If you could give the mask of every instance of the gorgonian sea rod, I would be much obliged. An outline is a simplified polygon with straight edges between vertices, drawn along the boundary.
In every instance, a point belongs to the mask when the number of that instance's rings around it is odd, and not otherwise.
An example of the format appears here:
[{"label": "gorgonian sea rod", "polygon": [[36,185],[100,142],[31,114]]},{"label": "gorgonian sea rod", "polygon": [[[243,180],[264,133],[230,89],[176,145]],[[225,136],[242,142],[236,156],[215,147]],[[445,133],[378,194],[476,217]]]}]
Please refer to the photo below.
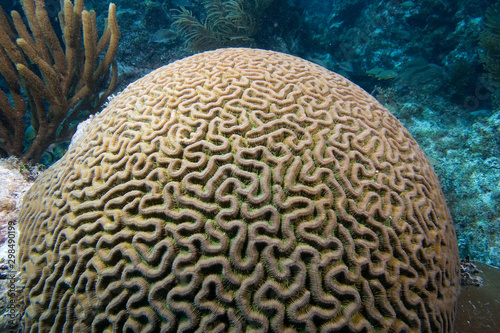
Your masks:
[{"label": "gorgonian sea rod", "polygon": [[421,149],[403,126],[368,93],[341,76],[302,59],[276,52],[242,48],[216,50],[195,55],[161,68],[130,85],[83,129],[64,157],[45,172],[26,195],[21,213],[20,259],[25,286],[25,324],[28,331],[79,332],[115,330],[133,332],[249,331],[268,332],[370,332],[379,331],[452,332],[459,285],[459,262],[455,231],[437,178]]}]

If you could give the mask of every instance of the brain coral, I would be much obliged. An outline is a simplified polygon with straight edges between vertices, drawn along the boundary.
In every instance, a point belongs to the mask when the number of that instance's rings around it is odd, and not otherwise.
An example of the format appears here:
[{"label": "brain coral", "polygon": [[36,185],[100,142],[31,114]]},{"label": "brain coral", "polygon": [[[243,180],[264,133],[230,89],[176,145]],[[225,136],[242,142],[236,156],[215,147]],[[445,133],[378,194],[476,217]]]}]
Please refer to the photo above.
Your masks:
[{"label": "brain coral", "polygon": [[162,67],[130,85],[93,118],[63,158],[46,171],[26,195],[20,218],[20,260],[25,283],[24,300],[26,307],[24,321],[27,331],[52,332],[220,332],[224,331],[273,332],[452,332],[459,284],[457,241],[452,222],[435,173],[418,145],[403,126],[371,96],[345,78],[300,58],[274,52],[244,48],[207,51]]}]

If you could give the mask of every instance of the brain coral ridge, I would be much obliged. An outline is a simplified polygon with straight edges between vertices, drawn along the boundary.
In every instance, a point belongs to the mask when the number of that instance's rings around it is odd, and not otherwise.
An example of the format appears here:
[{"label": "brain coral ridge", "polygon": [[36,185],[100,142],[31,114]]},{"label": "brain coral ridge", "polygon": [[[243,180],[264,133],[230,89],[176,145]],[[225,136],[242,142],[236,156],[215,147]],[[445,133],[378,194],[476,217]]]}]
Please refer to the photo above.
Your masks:
[{"label": "brain coral ridge", "polygon": [[24,294],[26,332],[385,332],[452,332],[459,284],[458,253],[454,227],[437,179],[422,150],[399,122],[369,94],[343,77],[297,57],[269,51],[242,48],[217,50],[198,54],[162,67],[128,86],[85,126],[64,157],[42,174],[26,196],[20,216],[20,260],[25,287]]}]

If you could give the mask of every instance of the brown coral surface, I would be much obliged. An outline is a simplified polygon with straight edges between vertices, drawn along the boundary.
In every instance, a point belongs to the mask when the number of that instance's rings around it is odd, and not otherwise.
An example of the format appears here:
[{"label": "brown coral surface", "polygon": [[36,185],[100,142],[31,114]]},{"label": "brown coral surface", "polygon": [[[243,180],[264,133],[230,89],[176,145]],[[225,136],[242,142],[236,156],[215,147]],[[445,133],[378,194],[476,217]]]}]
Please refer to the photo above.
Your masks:
[{"label": "brown coral surface", "polygon": [[161,68],[130,85],[88,124],[63,158],[42,174],[25,197],[20,217],[20,259],[25,280],[25,324],[28,332],[124,331],[129,332],[220,332],[224,331],[281,332],[409,332],[452,332],[460,277],[457,244],[453,224],[436,176],[421,149],[399,122],[371,96],[345,78],[302,59],[275,52],[243,48],[218,50],[198,54]]}]

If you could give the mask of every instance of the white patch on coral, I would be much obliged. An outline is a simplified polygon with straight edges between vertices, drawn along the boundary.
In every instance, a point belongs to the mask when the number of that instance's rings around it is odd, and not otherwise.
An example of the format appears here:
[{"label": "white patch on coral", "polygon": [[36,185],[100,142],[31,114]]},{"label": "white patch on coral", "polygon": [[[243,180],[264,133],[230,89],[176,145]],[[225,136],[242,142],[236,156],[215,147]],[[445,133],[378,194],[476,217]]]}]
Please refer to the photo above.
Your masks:
[{"label": "white patch on coral", "polygon": [[17,169],[0,159],[0,179],[2,179],[2,183],[0,187],[0,232],[2,232],[5,237],[5,241],[0,246],[0,262],[3,258],[6,262],[8,258],[8,224],[7,226],[8,221],[15,221],[16,233],[15,239],[16,249],[17,249],[18,228],[17,221],[20,206],[24,195],[33,183],[26,180]]}]

